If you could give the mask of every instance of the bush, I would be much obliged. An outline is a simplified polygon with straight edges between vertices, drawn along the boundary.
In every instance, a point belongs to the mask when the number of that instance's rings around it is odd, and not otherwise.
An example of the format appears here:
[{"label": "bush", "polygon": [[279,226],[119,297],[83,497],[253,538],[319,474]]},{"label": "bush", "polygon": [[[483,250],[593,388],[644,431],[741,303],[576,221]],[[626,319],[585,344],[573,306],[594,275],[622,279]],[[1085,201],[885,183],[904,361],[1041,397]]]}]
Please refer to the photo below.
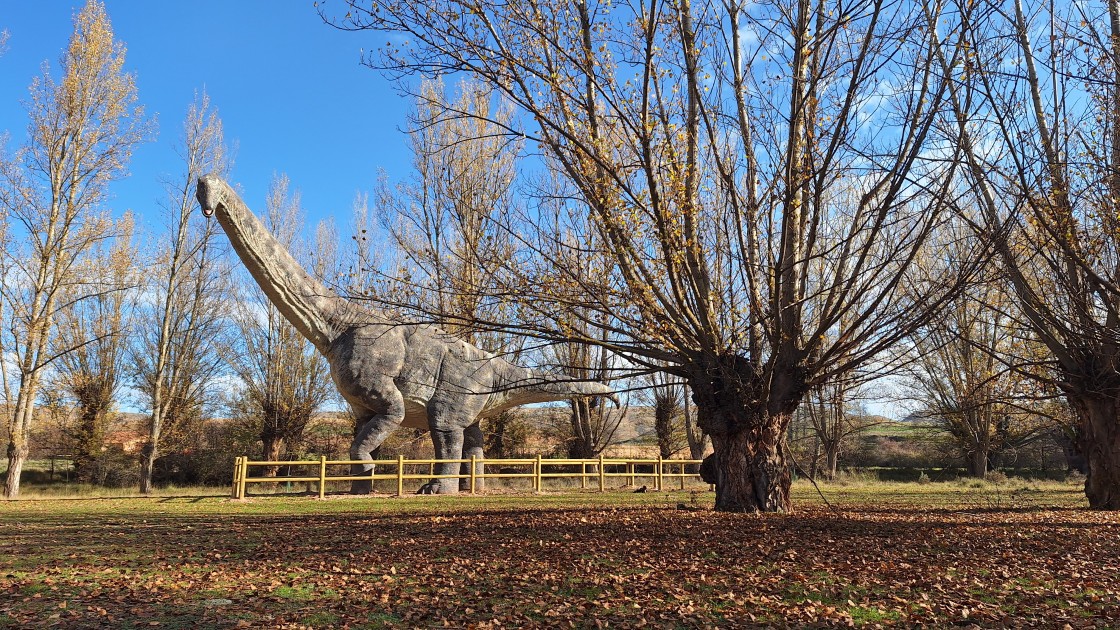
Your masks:
[{"label": "bush", "polygon": [[136,455],[127,453],[118,445],[113,445],[105,449],[84,464],[85,470],[81,471],[82,476],[95,485],[116,488],[128,487],[139,484],[139,461]]},{"label": "bush", "polygon": [[931,483],[931,480],[928,474],[924,471],[922,471],[917,479],[917,483],[921,485],[925,485]]},{"label": "bush", "polygon": [[171,485],[180,486],[223,486],[232,484],[234,460],[228,451],[220,451],[213,448],[194,453],[171,453],[157,459],[153,470],[153,484],[161,486]]},{"label": "bush", "polygon": [[943,467],[948,463],[952,463],[955,458],[947,455],[944,445],[935,440],[912,437],[903,438],[894,436],[862,436],[856,442],[855,448],[847,454],[845,460],[848,465],[863,467],[877,467],[918,469]]},{"label": "bush", "polygon": [[1004,473],[1000,471],[990,471],[985,474],[984,479],[988,483],[996,485],[1002,485],[1008,483],[1008,476]]}]

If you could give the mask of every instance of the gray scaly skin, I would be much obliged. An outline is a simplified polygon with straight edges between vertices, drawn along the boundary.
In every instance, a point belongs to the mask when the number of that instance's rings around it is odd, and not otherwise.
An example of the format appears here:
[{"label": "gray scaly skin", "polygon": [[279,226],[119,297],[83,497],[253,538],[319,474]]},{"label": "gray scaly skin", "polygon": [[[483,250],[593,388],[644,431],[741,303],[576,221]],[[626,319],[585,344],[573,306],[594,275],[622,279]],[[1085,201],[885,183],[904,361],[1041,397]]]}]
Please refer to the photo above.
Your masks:
[{"label": "gray scaly skin", "polygon": [[[269,232],[229,186],[217,176],[207,175],[198,180],[197,197],[206,216],[215,215],[245,266],[283,316],[328,359],[334,384],[352,408],[360,426],[349,451],[352,460],[372,460],[372,452],[399,426],[430,430],[437,459],[481,458],[483,441],[478,422],[515,406],[587,396],[606,396],[616,401],[613,390],[599,383],[573,381],[514,365],[428,324],[400,324],[373,310],[362,308],[341,298],[307,273]],[[457,494],[460,484],[453,479],[434,479],[424,488],[438,494]],[[436,475],[453,475],[460,470],[459,464],[438,464]],[[372,483],[355,483],[354,492],[370,492]],[[355,473],[369,473],[373,466],[366,464]]]}]

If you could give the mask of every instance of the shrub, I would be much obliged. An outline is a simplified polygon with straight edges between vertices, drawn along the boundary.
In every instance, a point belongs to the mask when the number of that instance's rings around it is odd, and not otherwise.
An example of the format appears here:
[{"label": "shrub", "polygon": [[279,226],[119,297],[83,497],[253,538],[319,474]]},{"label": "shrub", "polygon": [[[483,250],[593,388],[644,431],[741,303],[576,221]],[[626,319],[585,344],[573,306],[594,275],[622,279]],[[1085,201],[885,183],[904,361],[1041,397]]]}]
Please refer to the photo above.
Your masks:
[{"label": "shrub", "polygon": [[118,445],[108,447],[86,462],[86,469],[82,474],[93,484],[107,487],[122,488],[139,484],[139,460],[135,455],[127,453]]},{"label": "shrub", "polygon": [[1008,482],[1008,478],[1006,474],[1000,471],[988,471],[984,477],[985,481],[991,484],[999,485],[1003,485]]}]

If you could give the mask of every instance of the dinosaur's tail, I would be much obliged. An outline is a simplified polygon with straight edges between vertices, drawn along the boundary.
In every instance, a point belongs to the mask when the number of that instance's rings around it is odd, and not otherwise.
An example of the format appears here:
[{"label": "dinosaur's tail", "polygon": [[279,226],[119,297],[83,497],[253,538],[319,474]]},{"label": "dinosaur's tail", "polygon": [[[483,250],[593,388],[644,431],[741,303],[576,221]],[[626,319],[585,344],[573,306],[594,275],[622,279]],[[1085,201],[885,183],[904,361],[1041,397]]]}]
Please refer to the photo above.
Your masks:
[{"label": "dinosaur's tail", "polygon": [[590,396],[601,396],[609,398],[618,406],[619,398],[613,389],[601,382],[575,380],[571,378],[506,364],[508,366],[503,372],[504,378],[500,379],[503,387],[509,394],[511,399],[525,400],[516,404],[561,401],[575,397]]},{"label": "dinosaur's tail", "polygon": [[543,393],[555,393],[560,400],[578,396],[601,396],[610,399],[616,406],[620,405],[619,397],[613,389],[603,383],[591,381],[574,381],[554,380],[537,386]]}]

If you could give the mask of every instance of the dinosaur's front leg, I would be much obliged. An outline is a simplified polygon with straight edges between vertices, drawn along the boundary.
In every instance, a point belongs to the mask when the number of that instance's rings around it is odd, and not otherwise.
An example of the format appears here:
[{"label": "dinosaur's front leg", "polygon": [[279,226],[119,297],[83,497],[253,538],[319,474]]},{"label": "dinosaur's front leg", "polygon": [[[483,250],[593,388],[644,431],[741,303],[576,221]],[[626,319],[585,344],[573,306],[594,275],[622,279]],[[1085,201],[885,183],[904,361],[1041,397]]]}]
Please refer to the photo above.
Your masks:
[{"label": "dinosaur's front leg", "polygon": [[[475,487],[476,491],[484,489],[484,480],[481,476],[485,467],[481,461],[484,457],[484,437],[480,425],[476,423],[466,428],[464,432],[463,459],[470,459],[473,455],[478,461],[475,472],[476,476]],[[459,487],[460,491],[466,491],[470,489],[470,479],[460,479]],[[460,475],[470,475],[470,462],[464,462],[460,468]]]},{"label": "dinosaur's front leg", "polygon": [[[393,390],[396,395],[388,395],[389,402],[385,412],[379,414],[355,408],[360,424],[350,448],[350,456],[352,460],[373,461],[373,454],[387,437],[400,426],[404,416],[404,403],[400,393]],[[351,494],[368,494],[372,492],[372,479],[351,481]],[[372,475],[374,466],[370,464],[352,464],[351,469],[351,476]]]}]

